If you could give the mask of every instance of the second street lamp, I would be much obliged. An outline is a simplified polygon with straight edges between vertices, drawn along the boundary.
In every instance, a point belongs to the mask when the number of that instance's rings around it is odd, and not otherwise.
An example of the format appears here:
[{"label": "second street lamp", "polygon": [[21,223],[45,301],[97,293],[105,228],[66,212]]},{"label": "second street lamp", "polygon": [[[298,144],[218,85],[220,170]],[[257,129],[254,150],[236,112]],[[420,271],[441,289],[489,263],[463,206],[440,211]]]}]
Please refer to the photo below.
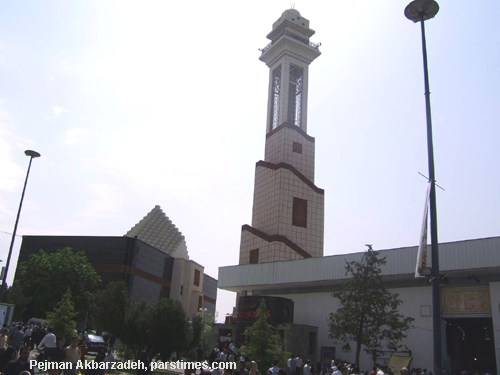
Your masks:
[{"label": "second street lamp", "polygon": [[442,371],[442,344],[441,321],[440,279],[437,219],[436,192],[432,129],[429,80],[428,73],[426,43],[424,21],[432,18],[439,12],[439,6],[435,0],[414,0],[405,9],[405,16],[412,21],[421,23],[422,46],[423,56],[425,93],[428,155],[429,181],[431,185],[430,196],[430,220],[432,269],[431,273],[432,287],[433,327],[434,369],[435,375],[441,375]]},{"label": "second street lamp", "polygon": [[30,159],[26,177],[18,211],[13,232],[10,246],[3,276],[2,280],[2,284],[0,288],[0,302],[4,301],[3,300],[3,295],[6,288],[6,282],[14,243],[21,211],[24,197],[25,193],[31,165],[33,159],[42,156],[38,152],[31,150],[26,150],[25,155],[30,157]]}]

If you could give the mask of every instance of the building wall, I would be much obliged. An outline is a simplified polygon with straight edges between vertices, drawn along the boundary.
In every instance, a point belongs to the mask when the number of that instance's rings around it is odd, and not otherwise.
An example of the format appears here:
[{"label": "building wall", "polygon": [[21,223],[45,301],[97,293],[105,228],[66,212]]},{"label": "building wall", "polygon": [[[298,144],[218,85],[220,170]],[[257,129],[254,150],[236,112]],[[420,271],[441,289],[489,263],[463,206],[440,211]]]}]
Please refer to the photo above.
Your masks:
[{"label": "building wall", "polygon": [[217,280],[205,274],[203,276],[203,301],[202,308],[207,309],[207,313],[208,313],[215,317],[216,310],[217,288]]},{"label": "building wall", "polygon": [[130,289],[131,293],[131,298],[135,300],[139,300],[143,299],[152,304],[156,303],[161,298],[169,298],[170,292],[173,263],[174,258],[163,252],[155,249],[141,241],[135,241],[133,256],[132,266],[140,270],[145,271],[156,278],[146,277],[137,274],[133,275]]},{"label": "building wall", "polygon": [[[282,162],[292,165],[301,173],[312,182],[314,182],[314,165],[315,145],[314,138],[308,136],[304,133],[300,132],[298,127],[294,126],[296,129],[281,126],[276,129],[276,133],[269,135],[266,140],[265,151],[265,160],[276,164]],[[294,142],[301,145],[301,152],[294,152]]]},{"label": "building wall", "polygon": [[294,259],[302,259],[302,256],[284,243],[279,241],[268,241],[246,230],[242,230],[240,250],[240,257],[239,264],[248,264],[250,261],[250,253],[252,250],[259,249],[259,262],[271,262]]},{"label": "building wall", "polygon": [[[199,305],[200,296],[203,299],[203,274],[204,268],[200,265],[190,260],[189,260],[179,258],[174,260],[172,278],[171,297],[180,301],[186,312],[189,316],[198,313],[203,304]],[[200,272],[199,285],[195,285],[195,275],[196,271]]]},{"label": "building wall", "polygon": [[[257,229],[269,235],[280,235],[285,237],[307,252],[313,257],[319,257],[323,255],[324,224],[324,195],[314,190],[309,186],[294,173],[286,168],[273,169],[265,166],[257,166],[256,170],[252,226]],[[293,198],[299,198],[307,201],[307,223],[306,228],[292,225]],[[267,253],[272,253],[275,249],[264,247],[261,252],[263,258],[268,257]],[[297,259],[296,257],[288,258],[279,257],[278,259]]]},{"label": "building wall", "polygon": [[494,334],[495,347],[495,351],[497,370],[497,374],[500,374],[500,281],[490,283],[491,309],[492,307],[492,319]]},{"label": "building wall", "polygon": [[[413,325],[415,328],[409,331],[408,336],[403,342],[412,351],[414,359],[411,365],[413,367],[432,368],[433,364],[432,350],[428,350],[430,344],[432,347],[432,316],[421,316],[421,306],[432,306],[431,287],[413,287],[411,288],[399,288],[390,290],[397,293],[403,302],[400,308],[401,315],[414,317]],[[337,357],[347,361],[354,362],[355,354],[355,343],[351,343],[352,352],[342,353],[343,343],[336,343],[329,338],[328,318],[330,313],[335,311],[339,306],[338,300],[332,297],[331,292],[323,292],[321,293],[303,293],[274,295],[292,299],[294,303],[294,323],[318,327],[318,360],[321,346],[331,346],[336,347]],[[373,366],[370,356],[362,350],[360,361],[360,370],[368,370]]]}]

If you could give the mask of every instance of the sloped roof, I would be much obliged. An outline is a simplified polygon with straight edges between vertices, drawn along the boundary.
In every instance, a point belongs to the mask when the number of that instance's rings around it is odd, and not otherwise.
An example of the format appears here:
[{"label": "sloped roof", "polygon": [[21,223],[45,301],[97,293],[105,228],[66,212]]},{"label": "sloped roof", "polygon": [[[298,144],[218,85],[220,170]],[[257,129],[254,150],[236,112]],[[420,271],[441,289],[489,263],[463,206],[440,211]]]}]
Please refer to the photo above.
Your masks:
[{"label": "sloped roof", "polygon": [[126,233],[125,236],[132,237],[136,237],[146,243],[176,258],[189,259],[185,238],[180,231],[166,215],[162,210],[160,206],[156,205],[149,213]]}]

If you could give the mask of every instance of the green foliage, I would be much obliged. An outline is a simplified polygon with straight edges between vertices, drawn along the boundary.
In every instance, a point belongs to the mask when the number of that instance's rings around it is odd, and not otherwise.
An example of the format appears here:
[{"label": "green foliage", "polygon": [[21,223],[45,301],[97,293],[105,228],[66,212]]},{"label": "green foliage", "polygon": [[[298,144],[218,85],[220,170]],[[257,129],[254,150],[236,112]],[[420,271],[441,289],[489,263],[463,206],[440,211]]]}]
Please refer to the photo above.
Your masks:
[{"label": "green foliage", "polygon": [[92,317],[97,327],[112,334],[118,338],[126,348],[124,351],[128,356],[133,355],[137,360],[140,351],[146,350],[151,354],[160,354],[161,359],[166,361],[172,352],[187,350],[198,344],[202,334],[203,327],[201,317],[194,317],[193,324],[190,325],[180,302],[172,299],[162,299],[156,304],[152,306],[144,301],[137,302],[129,299],[125,282],[112,282],[107,285],[105,289],[96,293],[93,300]]},{"label": "green foliage", "polygon": [[281,340],[274,327],[267,322],[267,308],[264,299],[262,299],[257,310],[257,317],[253,325],[248,330],[248,344],[242,347],[241,351],[245,356],[257,362],[258,368],[262,370],[270,367],[274,359],[280,359],[283,353]]},{"label": "green foliage", "polygon": [[215,320],[212,314],[207,313],[203,313],[192,316],[191,323],[189,327],[189,336],[186,341],[187,345],[186,349],[189,358],[196,358],[196,352],[195,350],[199,344],[205,353],[210,353],[213,347],[212,344],[212,331]]},{"label": "green foliage", "polygon": [[69,248],[64,248],[49,254],[42,250],[29,256],[28,260],[20,264],[16,273],[15,285],[19,285],[22,289],[25,296],[31,299],[25,311],[25,316],[45,317],[48,311],[52,310],[69,286],[74,297],[75,310],[82,318],[86,313],[92,294],[100,283],[100,277],[88,261],[84,252],[75,253]]},{"label": "green foliage", "polygon": [[11,304],[15,305],[13,319],[16,320],[22,320],[23,315],[29,305],[32,299],[28,297],[24,294],[23,288],[19,284],[15,284],[10,287],[5,291],[4,298],[5,302]]},{"label": "green foliage", "polygon": [[153,349],[153,353],[160,353],[162,362],[168,360],[172,352],[181,349],[184,345],[189,325],[186,314],[180,302],[176,300],[162,298],[152,309],[150,319],[150,323],[149,342]]},{"label": "green foliage", "polygon": [[57,338],[64,338],[68,341],[74,336],[76,336],[75,330],[76,328],[76,321],[74,320],[77,314],[74,310],[74,305],[72,301],[72,295],[69,287],[66,292],[62,297],[53,311],[48,314],[48,325],[53,328],[53,332]]},{"label": "green foliage", "polygon": [[134,353],[137,360],[140,351],[147,347],[149,339],[150,327],[150,318],[152,307],[144,300],[137,302],[130,300],[129,301],[124,317],[124,330],[116,337]]},{"label": "green foliage", "polygon": [[92,319],[94,326],[102,331],[108,332],[117,337],[120,337],[121,332],[125,331],[125,316],[129,303],[128,290],[124,281],[119,282],[111,282],[103,289],[95,293],[92,300],[91,313]]},{"label": "green foliage", "polygon": [[213,348],[212,338],[212,334],[213,326],[215,322],[215,319],[213,315],[209,313],[204,313],[201,315],[202,323],[202,328],[201,337],[199,342],[201,345],[205,353],[210,353]]},{"label": "green foliage", "polygon": [[364,346],[366,352],[371,354],[374,359],[385,349],[395,350],[400,346],[400,342],[406,335],[406,331],[410,328],[413,318],[401,316],[398,311],[398,307],[402,303],[397,294],[387,291],[382,283],[381,268],[386,262],[385,258],[379,258],[379,254],[369,245],[367,250],[363,255],[361,262],[346,262],[346,274],[350,274],[351,278],[344,286],[344,290],[332,295],[340,301],[340,308],[335,312],[330,314],[329,320],[330,338],[344,342],[343,351],[351,351],[349,341],[356,341],[356,357],[355,361],[359,366],[360,348]]}]

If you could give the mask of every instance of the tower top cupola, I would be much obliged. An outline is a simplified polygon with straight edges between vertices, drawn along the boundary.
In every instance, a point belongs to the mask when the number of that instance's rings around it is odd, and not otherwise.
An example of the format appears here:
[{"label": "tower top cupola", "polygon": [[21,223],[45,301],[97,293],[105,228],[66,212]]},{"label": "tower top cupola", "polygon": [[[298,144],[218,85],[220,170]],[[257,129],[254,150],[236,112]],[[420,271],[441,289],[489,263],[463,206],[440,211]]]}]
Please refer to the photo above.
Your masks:
[{"label": "tower top cupola", "polygon": [[308,40],[316,32],[309,28],[309,21],[305,18],[295,9],[287,9],[273,25],[272,30],[266,37],[272,41],[262,50],[260,58],[270,69],[270,78],[268,108],[268,119],[267,132],[271,131],[281,124],[286,123],[297,126],[307,133],[307,120],[308,70],[309,64],[321,54],[319,50],[320,44],[314,44]]}]

